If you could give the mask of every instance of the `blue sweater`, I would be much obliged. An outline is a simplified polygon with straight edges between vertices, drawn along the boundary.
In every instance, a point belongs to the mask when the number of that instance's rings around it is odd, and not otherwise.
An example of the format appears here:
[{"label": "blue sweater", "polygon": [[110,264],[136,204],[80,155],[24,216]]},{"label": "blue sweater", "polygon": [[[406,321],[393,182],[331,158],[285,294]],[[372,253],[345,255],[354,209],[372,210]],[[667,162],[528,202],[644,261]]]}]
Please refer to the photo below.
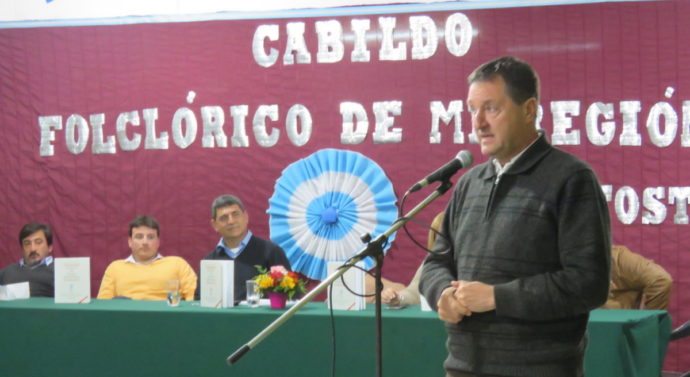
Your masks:
[{"label": "blue sweater", "polygon": [[479,281],[494,286],[495,310],[484,313],[475,313],[456,324],[447,324],[449,355],[444,365],[447,369],[506,376],[555,377],[581,377],[586,340],[585,334],[589,312],[607,301],[610,263],[610,222],[607,205],[596,176],[588,165],[569,154],[552,148],[542,135],[495,184],[496,172],[490,161],[476,167],[461,178],[448,205],[441,232],[434,247],[435,252],[448,251],[445,255],[431,254],[426,259],[420,284],[422,292],[434,309],[442,291],[454,280]]}]

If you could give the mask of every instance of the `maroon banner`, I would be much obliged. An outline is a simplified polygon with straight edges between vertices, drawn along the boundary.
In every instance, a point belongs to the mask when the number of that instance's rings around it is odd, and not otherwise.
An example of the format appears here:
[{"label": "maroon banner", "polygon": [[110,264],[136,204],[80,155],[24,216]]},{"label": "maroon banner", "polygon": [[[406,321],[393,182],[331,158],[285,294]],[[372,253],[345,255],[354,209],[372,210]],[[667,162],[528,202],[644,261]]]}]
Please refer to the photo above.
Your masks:
[{"label": "maroon banner", "polygon": [[[378,163],[392,182],[399,200],[410,186],[466,148],[482,163],[465,104],[467,75],[480,63],[504,55],[514,55],[531,63],[541,76],[540,124],[553,144],[591,163],[610,202],[614,242],[654,260],[668,270],[675,280],[670,310],[675,326],[690,318],[690,282],[684,270],[690,269],[690,237],[687,208],[690,188],[690,41],[685,26],[690,4],[681,0],[489,9],[392,8],[354,8],[350,14],[278,18],[114,25],[0,29],[0,148],[2,179],[0,183],[1,267],[20,259],[17,232],[26,221],[43,221],[55,227],[54,256],[91,256],[93,292],[97,291],[103,271],[110,261],[128,256],[127,225],[137,214],[151,214],[161,222],[161,254],[183,256],[198,272],[199,260],[216,246],[219,237],[210,226],[210,204],[217,195],[232,192],[243,199],[249,210],[251,231],[268,238],[268,200],[284,167],[325,147],[358,151]],[[400,232],[386,257],[385,277],[407,283],[425,254]],[[671,346],[666,369],[690,370],[688,346]],[[445,204],[446,197],[429,207],[420,217],[428,223]],[[425,243],[427,230],[418,225],[410,225],[412,236]],[[427,191],[408,198],[409,210]]]}]

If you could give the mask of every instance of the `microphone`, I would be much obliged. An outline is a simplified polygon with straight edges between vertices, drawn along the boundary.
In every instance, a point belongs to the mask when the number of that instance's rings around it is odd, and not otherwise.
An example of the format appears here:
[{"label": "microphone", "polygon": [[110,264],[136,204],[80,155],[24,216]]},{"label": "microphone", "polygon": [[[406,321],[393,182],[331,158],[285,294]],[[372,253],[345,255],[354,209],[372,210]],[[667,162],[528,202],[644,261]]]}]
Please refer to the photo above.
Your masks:
[{"label": "microphone", "polygon": [[415,192],[428,185],[434,182],[446,180],[456,173],[460,169],[469,167],[473,162],[473,157],[470,152],[466,150],[462,150],[457,154],[455,158],[427,176],[427,177],[415,184],[408,192],[409,193]]}]

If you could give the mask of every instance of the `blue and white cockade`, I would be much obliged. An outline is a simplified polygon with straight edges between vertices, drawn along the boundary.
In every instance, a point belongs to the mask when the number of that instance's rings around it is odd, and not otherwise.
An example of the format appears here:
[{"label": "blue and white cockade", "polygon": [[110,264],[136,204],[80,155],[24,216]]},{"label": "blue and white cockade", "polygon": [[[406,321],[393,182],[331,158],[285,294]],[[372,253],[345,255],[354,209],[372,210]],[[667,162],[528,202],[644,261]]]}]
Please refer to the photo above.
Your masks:
[{"label": "blue and white cockade", "polygon": [[[323,280],[326,276],[326,264],[330,261],[344,261],[359,252],[364,246],[359,236],[369,232],[374,238],[383,233],[393,224],[397,217],[396,197],[391,183],[380,166],[360,153],[335,149],[323,149],[293,163],[283,170],[282,175],[276,182],[273,196],[269,199],[270,237],[284,249],[293,269],[313,279]],[[368,269],[373,267],[373,260],[366,258],[363,266]],[[384,251],[388,249],[396,234],[392,234]]]}]

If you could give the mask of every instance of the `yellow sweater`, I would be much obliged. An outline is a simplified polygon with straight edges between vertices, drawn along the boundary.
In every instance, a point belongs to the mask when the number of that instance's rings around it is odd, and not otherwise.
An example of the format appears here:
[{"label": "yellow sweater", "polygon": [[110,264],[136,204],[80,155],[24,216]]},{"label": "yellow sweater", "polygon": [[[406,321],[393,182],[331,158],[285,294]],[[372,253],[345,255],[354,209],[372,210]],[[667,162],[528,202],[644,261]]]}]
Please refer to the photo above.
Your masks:
[{"label": "yellow sweater", "polygon": [[141,300],[166,300],[165,281],[173,279],[180,280],[180,289],[182,297],[188,300],[193,300],[197,282],[196,274],[189,264],[181,257],[170,256],[161,258],[149,264],[143,265],[126,262],[125,260],[117,260],[111,263],[105,271],[97,298],[102,299],[109,299],[120,296]]}]

